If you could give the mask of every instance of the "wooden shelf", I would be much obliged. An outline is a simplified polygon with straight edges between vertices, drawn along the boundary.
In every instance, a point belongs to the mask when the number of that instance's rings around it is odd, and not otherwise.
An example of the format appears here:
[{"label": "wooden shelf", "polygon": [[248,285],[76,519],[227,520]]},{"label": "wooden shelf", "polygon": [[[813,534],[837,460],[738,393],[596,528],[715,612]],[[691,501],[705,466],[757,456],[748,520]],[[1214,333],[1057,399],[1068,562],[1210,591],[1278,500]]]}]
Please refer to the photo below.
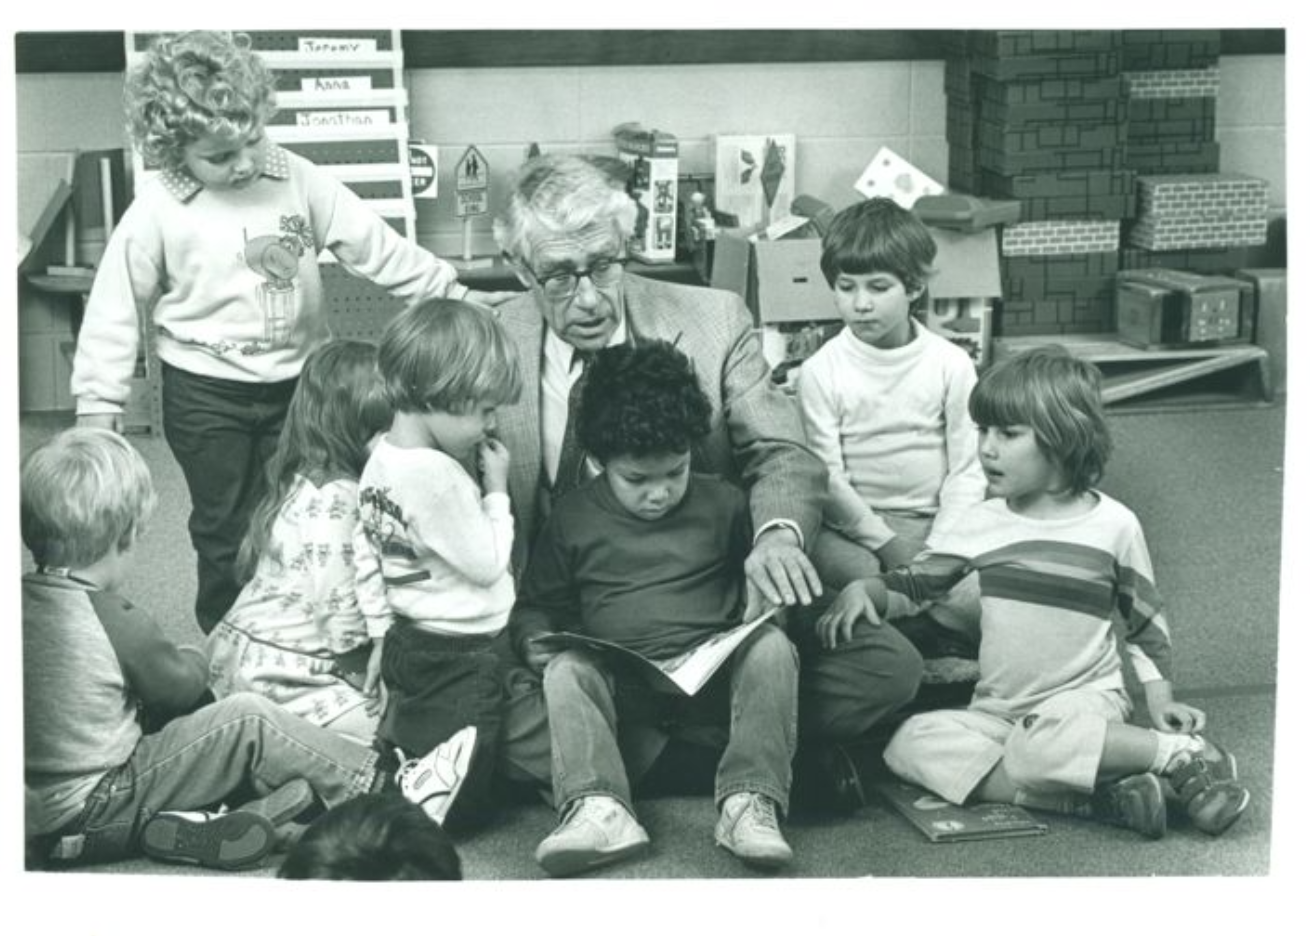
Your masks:
[{"label": "wooden shelf", "polygon": [[1115,335],[1088,335],[1028,336],[996,339],[992,349],[997,361],[1037,346],[1057,344],[1065,347],[1075,356],[1095,364],[1103,373],[1103,401],[1108,405],[1136,399],[1172,388],[1184,393],[1195,389],[1198,380],[1223,372],[1234,371],[1245,378],[1238,389],[1267,403],[1273,399],[1269,354],[1266,349],[1250,344],[1169,349],[1140,349],[1119,341]]}]

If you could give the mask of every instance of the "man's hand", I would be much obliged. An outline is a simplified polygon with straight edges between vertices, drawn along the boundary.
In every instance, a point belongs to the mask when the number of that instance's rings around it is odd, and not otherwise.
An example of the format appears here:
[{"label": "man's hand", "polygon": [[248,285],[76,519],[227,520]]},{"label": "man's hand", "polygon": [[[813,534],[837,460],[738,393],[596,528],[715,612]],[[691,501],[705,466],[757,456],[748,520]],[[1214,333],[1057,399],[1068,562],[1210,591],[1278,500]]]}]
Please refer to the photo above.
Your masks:
[{"label": "man's hand", "polygon": [[879,627],[882,621],[873,600],[861,581],[857,580],[847,585],[829,608],[822,613],[816,623],[816,634],[822,647],[831,649],[851,639],[855,625],[861,618]]},{"label": "man's hand", "polygon": [[114,413],[79,414],[76,418],[76,425],[80,427],[103,428],[119,433],[123,433],[123,413]]},{"label": "man's hand", "polygon": [[744,567],[747,580],[747,601],[745,620],[753,620],[769,606],[808,605],[822,593],[822,586],[815,568],[800,546],[795,533],[786,527],[777,527],[766,531],[758,537]]}]

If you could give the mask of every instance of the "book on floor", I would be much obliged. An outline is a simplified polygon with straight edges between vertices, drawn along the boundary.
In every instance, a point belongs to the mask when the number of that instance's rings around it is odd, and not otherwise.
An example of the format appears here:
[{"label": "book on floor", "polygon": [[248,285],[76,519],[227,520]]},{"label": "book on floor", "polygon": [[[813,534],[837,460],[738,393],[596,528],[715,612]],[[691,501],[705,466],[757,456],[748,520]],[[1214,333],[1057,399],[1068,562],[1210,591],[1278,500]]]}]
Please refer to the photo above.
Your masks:
[{"label": "book on floor", "polygon": [[634,666],[655,688],[691,696],[697,693],[744,640],[776,612],[772,609],[754,619],[717,634],[673,657],[657,660],[610,641],[572,632],[557,632],[539,635],[531,639],[540,646],[555,650],[578,648],[592,649]]},{"label": "book on floor", "polygon": [[1037,820],[1026,810],[1016,805],[993,803],[983,803],[959,806],[950,803],[920,787],[895,779],[876,782],[874,786],[894,810],[902,815],[931,841],[936,843],[969,841],[1044,834],[1048,825]]}]

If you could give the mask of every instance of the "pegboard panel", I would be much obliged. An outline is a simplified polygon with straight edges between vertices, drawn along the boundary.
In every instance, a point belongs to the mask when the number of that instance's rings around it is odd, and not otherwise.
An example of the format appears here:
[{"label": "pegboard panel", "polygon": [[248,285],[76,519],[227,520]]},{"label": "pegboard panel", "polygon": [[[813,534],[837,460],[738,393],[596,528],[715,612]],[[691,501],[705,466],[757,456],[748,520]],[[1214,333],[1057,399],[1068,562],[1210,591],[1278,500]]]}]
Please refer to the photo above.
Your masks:
[{"label": "pegboard panel", "polygon": [[387,322],[404,308],[404,301],[391,295],[382,288],[371,282],[353,275],[339,265],[324,265],[321,269],[325,299],[330,327],[334,336],[377,342]]}]

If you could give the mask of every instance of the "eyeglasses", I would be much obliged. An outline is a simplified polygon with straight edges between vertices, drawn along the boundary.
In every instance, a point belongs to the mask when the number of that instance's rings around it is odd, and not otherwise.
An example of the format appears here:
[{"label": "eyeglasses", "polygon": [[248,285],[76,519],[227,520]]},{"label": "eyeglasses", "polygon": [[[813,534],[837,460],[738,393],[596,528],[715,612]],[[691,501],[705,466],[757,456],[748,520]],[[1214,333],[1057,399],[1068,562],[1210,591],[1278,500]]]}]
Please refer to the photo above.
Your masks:
[{"label": "eyeglasses", "polygon": [[581,281],[585,276],[596,289],[604,289],[617,285],[621,280],[627,257],[600,258],[583,271],[560,271],[543,277],[529,270],[547,297],[555,301],[562,301],[572,298],[576,293]]}]

